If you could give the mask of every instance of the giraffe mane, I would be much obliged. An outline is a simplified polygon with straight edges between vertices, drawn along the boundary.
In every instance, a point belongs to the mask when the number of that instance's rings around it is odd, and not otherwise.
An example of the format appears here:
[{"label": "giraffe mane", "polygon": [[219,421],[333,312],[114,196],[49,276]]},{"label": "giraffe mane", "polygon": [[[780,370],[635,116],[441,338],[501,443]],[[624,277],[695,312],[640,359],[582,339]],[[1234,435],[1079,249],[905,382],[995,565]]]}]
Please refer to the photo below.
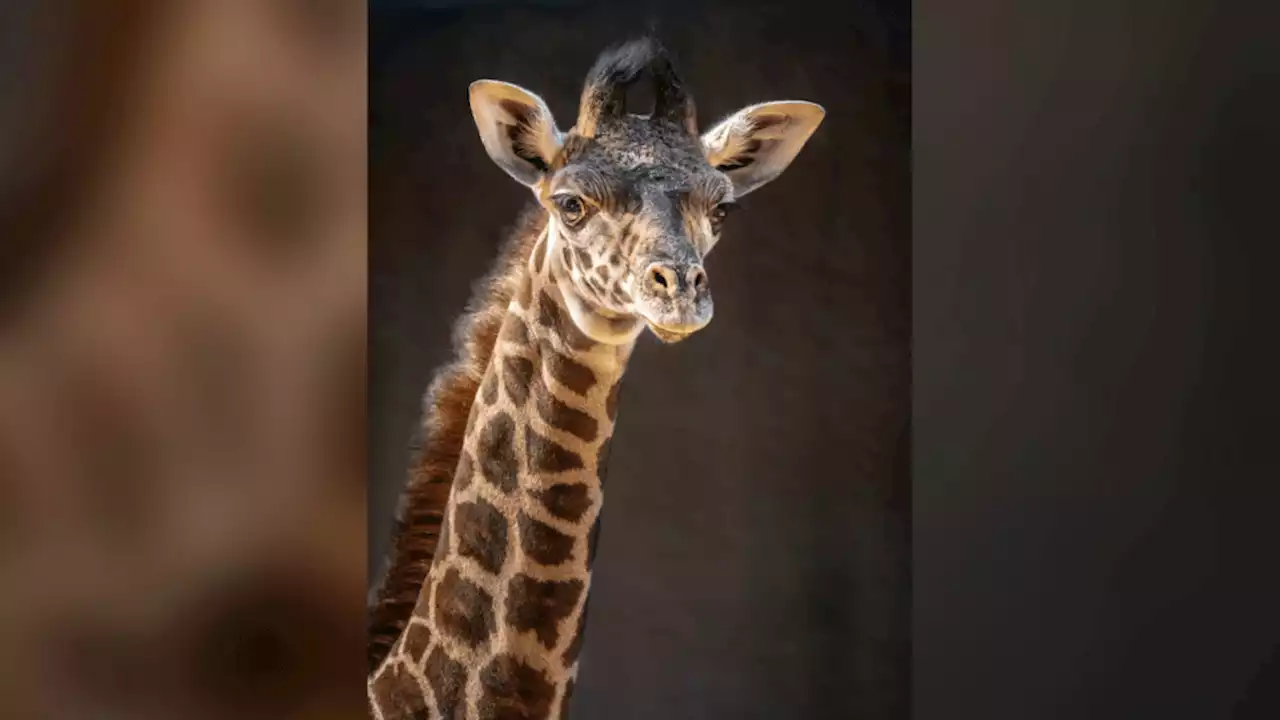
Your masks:
[{"label": "giraffe mane", "polygon": [[508,306],[527,267],[527,261],[547,221],[546,212],[534,202],[520,214],[489,273],[473,286],[471,301],[453,331],[454,359],[437,371],[424,399],[422,419],[414,435],[409,475],[399,503],[389,564],[369,609],[368,656],[370,673],[377,669],[408,622],[433,561],[472,406],[495,347],[497,337]]}]

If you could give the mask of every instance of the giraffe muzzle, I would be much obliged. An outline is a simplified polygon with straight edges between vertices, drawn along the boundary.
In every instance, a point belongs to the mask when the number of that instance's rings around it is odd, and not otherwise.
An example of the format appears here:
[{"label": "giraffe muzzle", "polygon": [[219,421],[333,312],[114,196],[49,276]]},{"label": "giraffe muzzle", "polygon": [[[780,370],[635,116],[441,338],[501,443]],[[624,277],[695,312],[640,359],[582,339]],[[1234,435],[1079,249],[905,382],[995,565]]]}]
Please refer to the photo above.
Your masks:
[{"label": "giraffe muzzle", "polygon": [[664,342],[673,343],[684,339],[706,326],[711,320],[713,313],[713,305],[706,272],[700,263],[655,262],[646,267],[639,300],[639,310],[654,335]]}]

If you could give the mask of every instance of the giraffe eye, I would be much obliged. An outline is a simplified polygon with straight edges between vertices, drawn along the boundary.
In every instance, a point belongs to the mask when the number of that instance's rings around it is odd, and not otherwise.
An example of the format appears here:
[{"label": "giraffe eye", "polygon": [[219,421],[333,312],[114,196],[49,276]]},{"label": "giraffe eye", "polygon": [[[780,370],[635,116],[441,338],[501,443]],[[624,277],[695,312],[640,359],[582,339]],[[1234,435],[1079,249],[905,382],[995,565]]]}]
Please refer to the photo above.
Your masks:
[{"label": "giraffe eye", "polygon": [[720,226],[728,215],[736,206],[736,204],[729,202],[717,204],[710,213],[710,220],[713,226],[718,230]]},{"label": "giraffe eye", "polygon": [[587,213],[586,206],[580,198],[571,194],[561,194],[553,197],[552,199],[560,213],[562,218],[566,224],[572,227],[577,225],[586,217]]}]

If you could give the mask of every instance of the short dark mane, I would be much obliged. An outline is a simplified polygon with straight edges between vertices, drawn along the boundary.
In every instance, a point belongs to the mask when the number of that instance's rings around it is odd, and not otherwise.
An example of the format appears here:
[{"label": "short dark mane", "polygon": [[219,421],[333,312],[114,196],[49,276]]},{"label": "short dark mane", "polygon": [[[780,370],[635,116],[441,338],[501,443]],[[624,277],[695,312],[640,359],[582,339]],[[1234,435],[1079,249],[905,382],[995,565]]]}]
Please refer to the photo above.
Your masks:
[{"label": "short dark mane", "polygon": [[473,402],[491,357],[505,312],[525,271],[527,261],[548,217],[539,204],[533,202],[519,217],[490,272],[475,285],[468,308],[455,327],[453,341],[456,359],[438,370],[424,399],[422,420],[415,435],[409,475],[400,502],[393,538],[391,561],[369,609],[368,653],[370,673],[378,668],[409,620],[432,562]]}]

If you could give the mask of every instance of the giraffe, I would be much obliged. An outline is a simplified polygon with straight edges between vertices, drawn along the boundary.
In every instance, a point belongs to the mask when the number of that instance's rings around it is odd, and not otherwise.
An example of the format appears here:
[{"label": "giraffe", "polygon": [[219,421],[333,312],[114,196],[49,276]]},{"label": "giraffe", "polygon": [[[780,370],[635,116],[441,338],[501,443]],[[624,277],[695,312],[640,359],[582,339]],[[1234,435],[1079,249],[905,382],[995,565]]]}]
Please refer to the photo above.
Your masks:
[{"label": "giraffe", "polygon": [[[460,359],[437,377],[429,392],[423,452],[404,496],[397,548],[373,615],[368,692],[372,715],[381,720],[404,718],[564,718],[576,679],[603,494],[602,478],[615,425],[622,378],[638,336],[647,328],[661,343],[679,343],[711,322],[713,307],[704,262],[737,200],[783,173],[826,114],[821,106],[798,100],[748,105],[699,135],[693,101],[660,43],[646,36],[603,51],[585,78],[575,126],[562,134],[544,100],[527,89],[498,80],[479,80],[470,85],[470,106],[484,147],[495,164],[535,195],[458,332]],[[654,86],[653,112],[643,115],[626,112],[626,91],[646,74]]]}]

